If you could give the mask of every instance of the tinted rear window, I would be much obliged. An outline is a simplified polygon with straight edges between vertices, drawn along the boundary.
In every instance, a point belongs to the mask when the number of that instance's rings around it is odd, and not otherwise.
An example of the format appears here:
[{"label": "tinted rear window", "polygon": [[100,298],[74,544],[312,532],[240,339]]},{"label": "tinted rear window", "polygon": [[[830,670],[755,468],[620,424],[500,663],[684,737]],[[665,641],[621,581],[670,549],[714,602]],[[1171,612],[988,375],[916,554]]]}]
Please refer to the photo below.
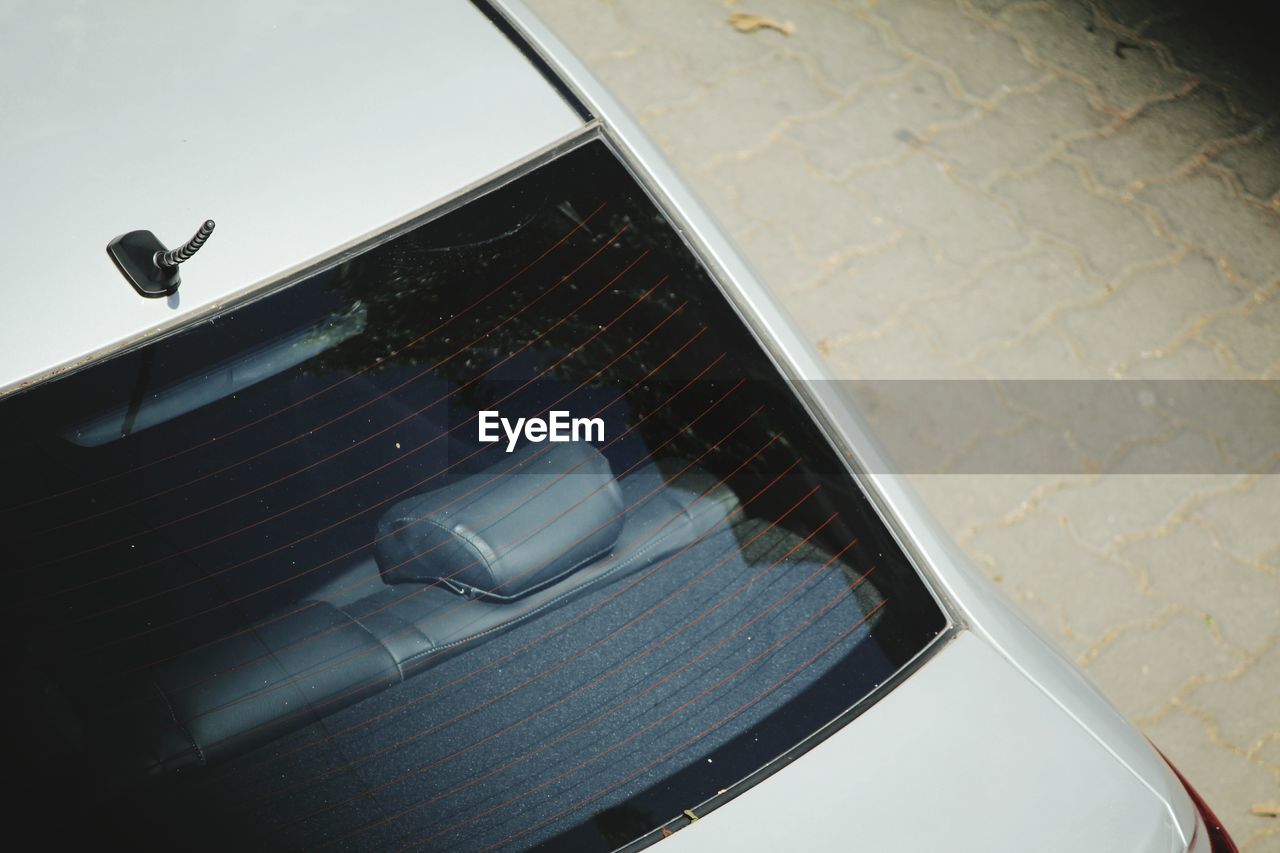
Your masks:
[{"label": "tinted rear window", "polygon": [[653,830],[759,769],[868,695],[944,630],[943,615],[829,445],[725,297],[605,144],[594,140],[442,216],[334,268],[149,345],[3,401],[3,515],[11,544],[5,626],[11,681],[9,752],[24,762],[34,795],[20,807],[53,830],[146,846],[475,849],[561,845],[608,850]]}]

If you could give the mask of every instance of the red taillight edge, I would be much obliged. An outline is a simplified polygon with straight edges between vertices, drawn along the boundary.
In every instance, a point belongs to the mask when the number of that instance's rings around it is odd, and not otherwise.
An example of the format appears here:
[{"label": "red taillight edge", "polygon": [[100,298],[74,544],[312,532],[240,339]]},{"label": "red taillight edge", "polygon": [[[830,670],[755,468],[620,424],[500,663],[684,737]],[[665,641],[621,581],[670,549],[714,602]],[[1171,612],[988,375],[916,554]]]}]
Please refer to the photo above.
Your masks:
[{"label": "red taillight edge", "polygon": [[1220,821],[1209,806],[1172,762],[1157,749],[1159,753],[1180,781],[1196,807],[1206,828],[1212,853],[1239,853],[1239,849],[1229,835]]}]

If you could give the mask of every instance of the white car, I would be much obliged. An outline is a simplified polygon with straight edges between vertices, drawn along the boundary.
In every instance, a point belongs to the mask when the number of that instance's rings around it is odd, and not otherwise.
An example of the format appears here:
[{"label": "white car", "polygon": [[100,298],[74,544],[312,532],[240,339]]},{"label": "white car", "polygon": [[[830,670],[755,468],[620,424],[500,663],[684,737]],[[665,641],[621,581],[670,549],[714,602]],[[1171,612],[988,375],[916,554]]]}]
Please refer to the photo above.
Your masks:
[{"label": "white car", "polygon": [[8,823],[56,841],[142,849],[557,849],[1019,851],[1234,851],[1208,808],[1100,693],[975,570],[887,466],[875,442],[778,305],[633,122],[526,8],[514,0],[312,4],[73,4],[55,1],[4,6],[5,309],[0,314],[0,512],[7,542],[8,767],[26,793],[6,797]]}]

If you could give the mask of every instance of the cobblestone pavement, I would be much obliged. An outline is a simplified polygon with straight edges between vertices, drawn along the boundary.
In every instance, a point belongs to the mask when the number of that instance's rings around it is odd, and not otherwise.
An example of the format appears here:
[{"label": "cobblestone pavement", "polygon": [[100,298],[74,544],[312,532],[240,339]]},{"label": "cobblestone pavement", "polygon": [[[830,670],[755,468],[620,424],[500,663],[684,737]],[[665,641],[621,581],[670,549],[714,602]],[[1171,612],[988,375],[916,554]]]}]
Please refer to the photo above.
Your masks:
[{"label": "cobblestone pavement", "polygon": [[[983,0],[531,0],[659,142],[807,331],[838,376],[854,378],[1280,378],[1280,126],[1269,93],[1219,54],[1205,54],[1162,0],[1090,3]],[[958,540],[1194,781],[1246,851],[1280,850],[1280,820],[1251,814],[1252,806],[1280,800],[1280,471],[1274,446],[1261,473],[1196,475],[1122,473],[1153,439],[1139,436],[1092,474],[916,475],[914,483]],[[739,31],[728,23],[733,12],[767,15],[790,30]],[[1159,442],[1218,441],[1224,437],[1185,432]]]}]

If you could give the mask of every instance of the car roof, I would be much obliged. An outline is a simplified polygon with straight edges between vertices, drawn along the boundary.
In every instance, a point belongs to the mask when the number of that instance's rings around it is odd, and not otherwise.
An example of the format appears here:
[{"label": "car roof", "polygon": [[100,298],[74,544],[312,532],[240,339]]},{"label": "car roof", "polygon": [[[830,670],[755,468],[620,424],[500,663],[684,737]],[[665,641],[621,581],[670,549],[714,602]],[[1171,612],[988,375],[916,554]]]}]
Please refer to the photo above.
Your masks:
[{"label": "car roof", "polygon": [[[0,391],[12,390],[189,319],[428,208],[579,129],[583,120],[524,55],[472,2],[456,0],[365,6],[357,3],[213,4],[183,0],[145,8],[46,0],[5,4],[0,19],[8,38],[0,62],[0,189],[5,199],[0,239],[5,275],[0,326]],[[206,248],[182,269],[183,286],[170,298],[142,299],[127,282],[105,252],[109,240],[134,228],[152,230],[170,249],[184,242],[207,217],[218,222]]]}]

